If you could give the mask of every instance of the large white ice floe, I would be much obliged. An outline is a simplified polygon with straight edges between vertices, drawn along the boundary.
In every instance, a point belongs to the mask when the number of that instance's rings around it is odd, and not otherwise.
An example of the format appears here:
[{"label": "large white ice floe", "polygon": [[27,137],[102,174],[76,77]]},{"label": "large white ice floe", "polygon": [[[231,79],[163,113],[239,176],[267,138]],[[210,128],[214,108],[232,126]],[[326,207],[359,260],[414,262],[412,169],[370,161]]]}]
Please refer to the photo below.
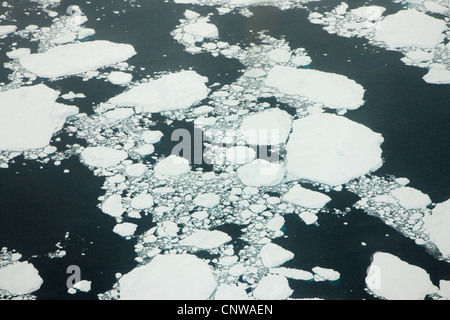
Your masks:
[{"label": "large white ice floe", "polygon": [[36,291],[40,288],[43,283],[43,281],[39,274],[38,270],[34,266],[28,262],[15,262],[4,267],[0,269],[0,290],[4,290],[8,292],[12,295],[22,295],[31,293]]},{"label": "large white ice floe", "polygon": [[128,157],[128,153],[123,150],[114,149],[109,147],[98,146],[96,147],[88,147],[83,150],[81,154],[81,161],[90,166],[95,167],[106,168],[115,166],[124,160]]},{"label": "large white ice floe", "polygon": [[450,259],[450,199],[442,203],[437,204],[430,214],[425,215],[423,219],[425,232],[429,235],[430,239],[438,248],[442,255],[448,259]]},{"label": "large white ice floe", "polygon": [[1,25],[0,28],[0,37],[7,35],[16,31],[17,27],[13,25]]},{"label": "large white ice floe", "polygon": [[382,252],[378,252],[373,255],[372,262],[367,272],[366,284],[371,293],[379,297],[390,300],[423,300],[427,295],[432,294],[437,292],[438,288],[434,286],[430,279],[429,274],[423,269],[417,266],[408,263],[389,253]]},{"label": "large white ice floe", "polygon": [[284,276],[280,275],[268,275],[262,278],[253,292],[253,297],[259,300],[283,300],[289,298],[293,292],[293,290],[289,286],[288,280]]},{"label": "large white ice floe", "polygon": [[309,69],[299,69],[291,67],[281,66],[275,66],[269,73],[265,81],[265,85],[271,87],[275,88],[282,93],[289,95],[296,95],[306,97],[311,101],[321,103],[326,107],[334,109],[356,109],[364,104],[364,88],[353,80],[338,74]]},{"label": "large white ice floe", "polygon": [[383,141],[383,137],[364,126],[340,116],[329,114],[314,114],[294,121],[292,133],[287,144],[287,171],[296,177],[334,186],[339,185],[378,169],[382,166],[381,150],[380,146]]},{"label": "large white ice floe", "polygon": [[67,117],[78,113],[78,108],[73,106],[69,106],[55,102],[60,93],[42,84],[38,85],[32,86],[0,92],[0,150],[15,151],[43,148],[48,145],[53,134],[62,129]]},{"label": "large white ice floe", "polygon": [[273,243],[268,243],[261,249],[260,253],[260,257],[262,260],[265,267],[270,268],[274,268],[280,266],[284,263],[294,258],[294,254],[291,252]]},{"label": "large white ice floe", "polygon": [[247,143],[253,145],[274,145],[286,142],[287,139],[291,130],[292,117],[285,111],[275,108],[273,109],[269,109],[262,112],[247,116],[243,120],[240,129],[244,136]]},{"label": "large white ice floe", "polygon": [[113,229],[113,232],[119,235],[119,236],[126,237],[132,236],[135,232],[137,228],[137,225],[132,223],[126,222],[125,222],[117,224]]},{"label": "large white ice floe", "polygon": [[154,168],[155,174],[158,178],[173,177],[183,175],[189,172],[190,168],[189,161],[181,157],[175,155],[171,155],[157,163]]},{"label": "large white ice floe", "polygon": [[119,279],[120,291],[120,299],[125,300],[206,300],[211,296],[217,285],[211,269],[207,264],[195,256],[187,254],[168,254],[166,255],[157,255],[149,264],[138,267]]},{"label": "large white ice floe", "polygon": [[411,187],[404,187],[406,186],[391,190],[390,194],[399,201],[399,204],[403,207],[407,209],[423,209],[427,207],[427,206],[431,204],[431,200],[428,195],[425,194],[418,190]]},{"label": "large white ice floe", "polygon": [[184,239],[180,241],[180,244],[186,246],[192,246],[201,249],[211,249],[219,247],[224,244],[232,240],[229,235],[221,231],[216,230],[212,231],[204,230],[198,230],[193,233]]},{"label": "large white ice floe", "polygon": [[273,186],[278,184],[284,179],[286,172],[286,167],[284,163],[272,163],[266,160],[262,159],[256,159],[250,163],[242,166],[238,168],[237,173],[239,178],[243,184],[256,187],[261,186]]},{"label": "large white ice floe", "polygon": [[445,37],[444,32],[446,28],[446,22],[442,20],[434,18],[426,14],[413,9],[406,10],[402,10],[392,15],[385,17],[380,23],[374,38],[377,41],[383,42],[390,47],[394,48],[403,47],[409,47],[432,48],[443,41]]},{"label": "large white ice floe", "polygon": [[122,203],[122,198],[120,195],[116,194],[112,195],[105,199],[106,200],[102,203],[101,210],[105,213],[111,216],[116,217],[120,217],[125,211],[125,210]]},{"label": "large white ice floe", "polygon": [[80,74],[127,60],[136,54],[132,45],[116,43],[102,40],[71,44],[67,44],[51,48],[45,52],[32,54],[21,57],[19,61],[22,66],[29,71],[40,77],[47,78],[55,78],[73,75]]},{"label": "large white ice floe", "polygon": [[320,209],[327,203],[332,199],[325,194],[318,192],[312,191],[308,189],[304,188],[299,185],[295,185],[283,196],[283,200],[307,208],[316,209]]},{"label": "large white ice floe", "polygon": [[430,69],[427,74],[423,77],[424,81],[431,84],[450,84],[450,70],[440,69]]},{"label": "large white ice floe", "polygon": [[218,286],[214,296],[215,300],[246,300],[249,298],[244,288],[236,285],[223,284]]},{"label": "large white ice floe", "polygon": [[136,107],[138,111],[147,113],[168,111],[188,108],[207,97],[209,90],[205,84],[208,80],[194,71],[183,71],[175,73],[167,74],[158,79],[146,83],[140,84],[133,88],[111,99],[110,102],[118,106],[131,106]]},{"label": "large white ice floe", "polygon": [[193,201],[195,205],[207,208],[213,208],[220,204],[221,198],[220,196],[214,193],[201,193],[203,194],[198,194]]}]

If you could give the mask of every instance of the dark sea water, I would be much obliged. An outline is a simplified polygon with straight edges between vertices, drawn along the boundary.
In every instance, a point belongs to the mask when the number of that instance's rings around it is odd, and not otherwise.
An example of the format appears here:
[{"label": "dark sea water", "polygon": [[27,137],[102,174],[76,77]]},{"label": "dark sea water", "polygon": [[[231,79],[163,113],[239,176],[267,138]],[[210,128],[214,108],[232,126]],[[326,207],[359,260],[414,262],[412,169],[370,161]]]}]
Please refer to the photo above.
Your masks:
[{"label": "dark sea water", "polygon": [[[372,46],[362,38],[345,38],[330,34],[307,20],[308,11],[299,9],[283,11],[272,7],[253,7],[253,17],[246,18],[238,14],[214,15],[210,20],[219,28],[221,40],[244,45],[258,42],[257,32],[265,30],[275,38],[285,37],[292,49],[304,47],[312,59],[311,68],[346,75],[366,88],[365,103],[359,110],[349,111],[345,116],[382,134],[385,140],[382,146],[385,163],[375,174],[382,176],[408,177],[411,186],[429,195],[435,204],[450,199],[450,116],[450,90],[448,86],[426,84],[422,79],[426,69],[407,66],[399,60],[403,54]],[[37,268],[44,282],[40,290],[35,293],[38,299],[96,299],[98,294],[111,289],[117,273],[126,273],[136,267],[134,247],[136,240],[125,240],[111,231],[115,224],[114,218],[105,215],[97,208],[98,197],[102,195],[103,178],[97,177],[75,157],[62,161],[61,166],[44,165],[18,157],[8,169],[0,169],[0,247],[14,249]],[[322,282],[289,281],[294,291],[292,298],[373,299],[365,290],[364,280],[371,256],[378,251],[388,252],[427,271],[436,286],[441,279],[450,280],[450,265],[436,259],[425,250],[378,219],[353,208],[347,215],[319,213],[319,227],[306,226],[296,215],[286,215],[286,236],[273,241],[296,255],[285,266],[308,270],[318,265],[338,270],[342,275],[338,283]],[[141,7],[132,7],[124,1],[114,0],[93,1],[89,5],[85,1],[63,0],[54,10],[63,15],[69,5],[78,4],[89,19],[85,26],[97,30],[94,39],[133,44],[138,54],[128,62],[137,67],[133,75],[135,81],[158,72],[192,68],[209,79],[209,83],[229,84],[236,80],[244,67],[237,60],[203,54],[190,55],[170,36],[187,8],[202,14],[216,12],[214,8],[172,4],[157,0],[135,1]],[[102,80],[81,81],[77,76],[55,82],[43,81],[50,87],[66,92],[83,92],[88,98],[77,101],[80,112],[92,113],[92,106],[105,101],[125,90]],[[24,15],[24,8],[35,8],[37,4],[14,0],[13,18],[19,30],[32,23],[41,26],[51,25],[51,19],[46,16]],[[68,265],[79,265],[82,271],[82,278],[92,280],[92,290],[88,293],[68,294],[66,284]],[[331,193],[333,200],[328,206],[344,209],[353,205],[359,197],[344,191]],[[164,131],[182,127],[192,130],[192,124],[180,121],[172,123],[172,129],[163,123],[163,117],[154,117],[160,124],[154,128]],[[16,37],[0,40],[1,47],[9,48],[11,41],[35,50],[37,44]],[[327,12],[342,1],[322,1],[307,5]],[[386,14],[397,12],[402,6],[386,0],[370,2],[387,8]],[[62,258],[50,259],[46,254],[54,251],[59,240],[68,254]],[[1,67],[7,60],[3,49],[0,53],[0,82],[8,82],[7,75],[11,70]],[[157,154],[168,155],[172,147],[166,136],[156,148]],[[137,235],[152,227],[151,217],[140,220]],[[74,138],[61,133],[61,148],[74,142]],[[237,242],[239,229],[230,227],[226,230]],[[353,8],[361,5],[361,1],[345,1]],[[116,10],[126,12],[119,15],[113,14]]]}]

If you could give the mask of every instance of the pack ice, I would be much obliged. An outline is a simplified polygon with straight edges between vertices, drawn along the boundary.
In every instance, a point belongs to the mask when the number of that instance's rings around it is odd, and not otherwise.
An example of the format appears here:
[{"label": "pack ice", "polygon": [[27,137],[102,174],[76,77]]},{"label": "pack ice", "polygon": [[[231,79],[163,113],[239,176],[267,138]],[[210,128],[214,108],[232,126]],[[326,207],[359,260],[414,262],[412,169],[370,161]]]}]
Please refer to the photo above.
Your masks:
[{"label": "pack ice", "polygon": [[55,102],[60,93],[42,84],[33,86],[23,87],[6,91],[0,93],[0,150],[15,151],[21,151],[46,147],[49,143],[52,135],[63,127],[67,117],[78,113],[78,108],[73,106],[69,106]]},{"label": "pack ice", "polygon": [[128,60],[130,58],[136,54],[133,46],[126,44],[121,44],[103,40],[99,40],[72,44],[67,44],[51,48],[47,51],[41,53],[37,53],[21,57],[19,61],[23,67],[37,76],[45,78],[54,78],[79,74]]}]

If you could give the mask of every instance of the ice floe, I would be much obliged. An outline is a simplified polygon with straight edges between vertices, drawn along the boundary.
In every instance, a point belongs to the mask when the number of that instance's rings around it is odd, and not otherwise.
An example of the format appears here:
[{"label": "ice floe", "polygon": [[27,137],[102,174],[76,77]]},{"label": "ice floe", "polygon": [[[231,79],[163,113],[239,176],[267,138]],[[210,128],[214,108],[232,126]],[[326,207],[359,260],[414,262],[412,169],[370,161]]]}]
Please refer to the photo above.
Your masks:
[{"label": "ice floe", "polygon": [[71,44],[67,44],[55,47],[41,53],[36,53],[24,56],[19,59],[20,63],[24,68],[40,77],[47,78],[55,78],[79,74],[115,64],[127,60],[136,54],[133,46],[126,44],[115,43],[103,40],[98,40]]},{"label": "ice floe", "polygon": [[50,140],[55,133],[62,129],[67,117],[71,116],[79,112],[77,107],[56,103],[59,93],[42,84],[33,86],[23,87],[2,92],[0,92],[0,138],[0,150],[15,151],[44,148],[49,144]]},{"label": "ice floe", "polygon": [[93,167],[99,167],[104,168],[111,167],[115,166],[124,160],[128,157],[128,153],[125,151],[101,146],[96,147],[88,147],[83,150],[81,154],[81,160],[86,164]]},{"label": "ice floe", "polygon": [[191,246],[202,249],[209,249],[216,248],[230,241],[231,241],[231,237],[227,234],[223,232],[215,230],[213,231],[201,230],[197,230],[192,234],[184,239],[180,241],[180,245]]},{"label": "ice floe", "polygon": [[25,261],[26,262],[16,262],[12,263],[0,268],[0,290],[4,290],[13,295],[23,295],[35,292],[40,288],[43,283],[43,279],[41,278],[37,269],[30,263]]},{"label": "ice floe", "polygon": [[273,268],[277,267],[290,260],[294,258],[294,254],[291,252],[283,248],[278,245],[272,243],[268,243],[262,248],[260,252],[260,256],[262,260],[264,265],[269,268]]},{"label": "ice floe", "polygon": [[271,163],[268,161],[261,159],[256,159],[250,163],[242,166],[238,168],[237,173],[240,179],[245,185],[254,186],[271,186],[279,184],[283,180],[285,176],[286,168],[284,163]]},{"label": "ice floe", "polygon": [[141,112],[149,113],[188,108],[198,103],[202,100],[207,97],[209,90],[206,86],[207,79],[194,71],[183,71],[177,73],[167,74],[158,79],[146,83],[140,84],[121,94],[111,99],[110,102],[118,106],[131,106],[135,107]]},{"label": "ice floe", "polygon": [[269,275],[263,278],[262,278],[258,285],[253,292],[253,297],[259,300],[281,300],[289,298],[293,291],[289,286],[288,280],[284,276],[280,275]]},{"label": "ice floe", "polygon": [[423,219],[425,232],[429,234],[430,239],[438,248],[443,255],[448,259],[450,259],[450,233],[448,232],[450,225],[450,200],[445,201],[445,202],[437,204],[430,214],[426,214]]},{"label": "ice floe", "polygon": [[345,76],[311,69],[298,69],[290,67],[280,66],[275,66],[269,73],[265,81],[266,86],[277,88],[283,94],[303,96],[312,101],[320,103],[329,108],[336,109],[356,109],[365,103],[363,99],[365,90],[362,86]]},{"label": "ice floe", "polygon": [[209,298],[213,293],[217,285],[209,265],[193,255],[185,254],[181,255],[171,254],[155,256],[150,263],[139,267],[124,275],[119,279],[120,291],[120,299],[125,300],[163,300],[167,299],[174,300],[204,300]]},{"label": "ice floe", "polygon": [[306,208],[319,209],[323,207],[327,203],[332,200],[331,198],[319,192],[312,191],[308,189],[302,187],[298,185],[294,185],[283,197],[283,200]]},{"label": "ice floe", "polygon": [[380,145],[383,141],[383,137],[364,126],[340,116],[329,114],[318,114],[295,120],[293,124],[293,131],[287,144],[287,171],[296,177],[335,186],[342,184],[376,170],[382,166],[381,150]]},{"label": "ice floe", "polygon": [[372,262],[367,272],[366,284],[371,293],[379,297],[390,300],[423,300],[428,295],[436,293],[438,289],[431,281],[428,273],[423,269],[417,266],[408,263],[389,253],[382,252],[378,252],[373,255]]}]

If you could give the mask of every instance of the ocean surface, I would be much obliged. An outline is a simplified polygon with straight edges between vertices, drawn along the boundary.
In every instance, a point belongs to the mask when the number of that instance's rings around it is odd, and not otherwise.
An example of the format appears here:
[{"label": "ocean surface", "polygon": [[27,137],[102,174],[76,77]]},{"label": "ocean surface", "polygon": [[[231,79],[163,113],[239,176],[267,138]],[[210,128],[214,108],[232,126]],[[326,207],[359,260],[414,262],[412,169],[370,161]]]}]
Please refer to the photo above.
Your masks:
[{"label": "ocean surface", "polygon": [[[63,15],[69,5],[78,5],[89,19],[84,26],[95,29],[93,39],[132,44],[138,54],[127,61],[135,67],[132,80],[137,81],[160,72],[168,72],[191,68],[210,79],[208,83],[232,84],[242,73],[243,65],[237,60],[203,53],[192,55],[170,36],[187,8],[202,14],[215,13],[210,19],[220,31],[221,40],[245,46],[258,41],[257,33],[264,30],[275,39],[284,38],[292,48],[305,48],[312,61],[310,68],[345,75],[363,86],[365,90],[365,104],[357,110],[348,111],[345,116],[383,135],[383,166],[373,174],[380,176],[408,177],[411,186],[429,195],[434,204],[450,199],[450,140],[449,111],[450,91],[448,86],[428,84],[421,79],[428,70],[405,65],[401,60],[401,53],[373,46],[365,38],[346,38],[327,33],[322,26],[309,23],[305,9],[282,10],[268,6],[251,6],[252,17],[245,17],[237,13],[218,15],[214,7],[183,5],[157,0],[133,1],[134,7],[128,1],[116,0],[91,1],[63,0],[53,10]],[[115,219],[101,212],[98,205],[104,178],[96,176],[75,156],[63,161],[60,166],[39,163],[19,156],[12,161],[8,169],[0,169],[0,246],[15,250],[34,265],[44,281],[40,289],[33,294],[38,299],[97,299],[97,295],[110,290],[116,281],[116,273],[126,274],[138,265],[134,248],[137,238],[125,239],[111,231],[115,224]],[[360,198],[346,190],[328,193],[333,199],[326,208],[351,209],[344,214],[321,213],[318,227],[308,226],[295,215],[285,215],[285,237],[275,238],[273,242],[294,253],[295,257],[283,266],[308,270],[320,264],[341,272],[337,282],[288,281],[294,291],[290,298],[357,299],[375,299],[366,289],[365,278],[373,253],[379,251],[387,252],[426,270],[436,286],[441,279],[450,280],[450,267],[447,262],[438,260],[424,248],[375,217],[351,206]],[[75,76],[53,82],[38,78],[34,83],[41,83],[63,92],[83,92],[87,98],[73,101],[87,115],[92,114],[94,106],[122,92],[124,88],[95,78],[85,81]],[[33,23],[41,27],[51,25],[52,19],[45,14],[37,15],[32,13],[39,11],[39,3],[21,0],[15,0],[7,11],[19,30]],[[168,133],[156,147],[157,156],[168,156],[174,144],[170,139],[170,131],[179,127],[193,131],[192,122],[174,121],[170,128],[164,121],[164,116],[156,115],[151,119],[157,122],[153,129]],[[92,280],[92,290],[71,295],[67,291],[68,265],[78,265],[82,271],[82,278]],[[53,144],[59,148],[76,143],[86,147],[86,142],[63,131],[53,138]],[[0,40],[0,48],[8,48],[14,41],[35,51],[37,44],[18,37],[8,37]],[[225,225],[219,230],[226,230],[237,247],[244,245],[240,239],[240,225]],[[320,12],[326,12],[342,2],[325,0],[305,5]],[[0,82],[8,83],[11,70],[2,66],[8,60],[3,49],[0,53]],[[138,220],[137,236],[155,225],[150,215]],[[403,6],[387,0],[369,2],[384,6],[387,14],[397,12]],[[67,253],[63,258],[49,258],[47,254],[55,251],[58,242]],[[351,7],[360,1],[346,1]],[[211,166],[204,165],[204,171],[212,170]]]}]

